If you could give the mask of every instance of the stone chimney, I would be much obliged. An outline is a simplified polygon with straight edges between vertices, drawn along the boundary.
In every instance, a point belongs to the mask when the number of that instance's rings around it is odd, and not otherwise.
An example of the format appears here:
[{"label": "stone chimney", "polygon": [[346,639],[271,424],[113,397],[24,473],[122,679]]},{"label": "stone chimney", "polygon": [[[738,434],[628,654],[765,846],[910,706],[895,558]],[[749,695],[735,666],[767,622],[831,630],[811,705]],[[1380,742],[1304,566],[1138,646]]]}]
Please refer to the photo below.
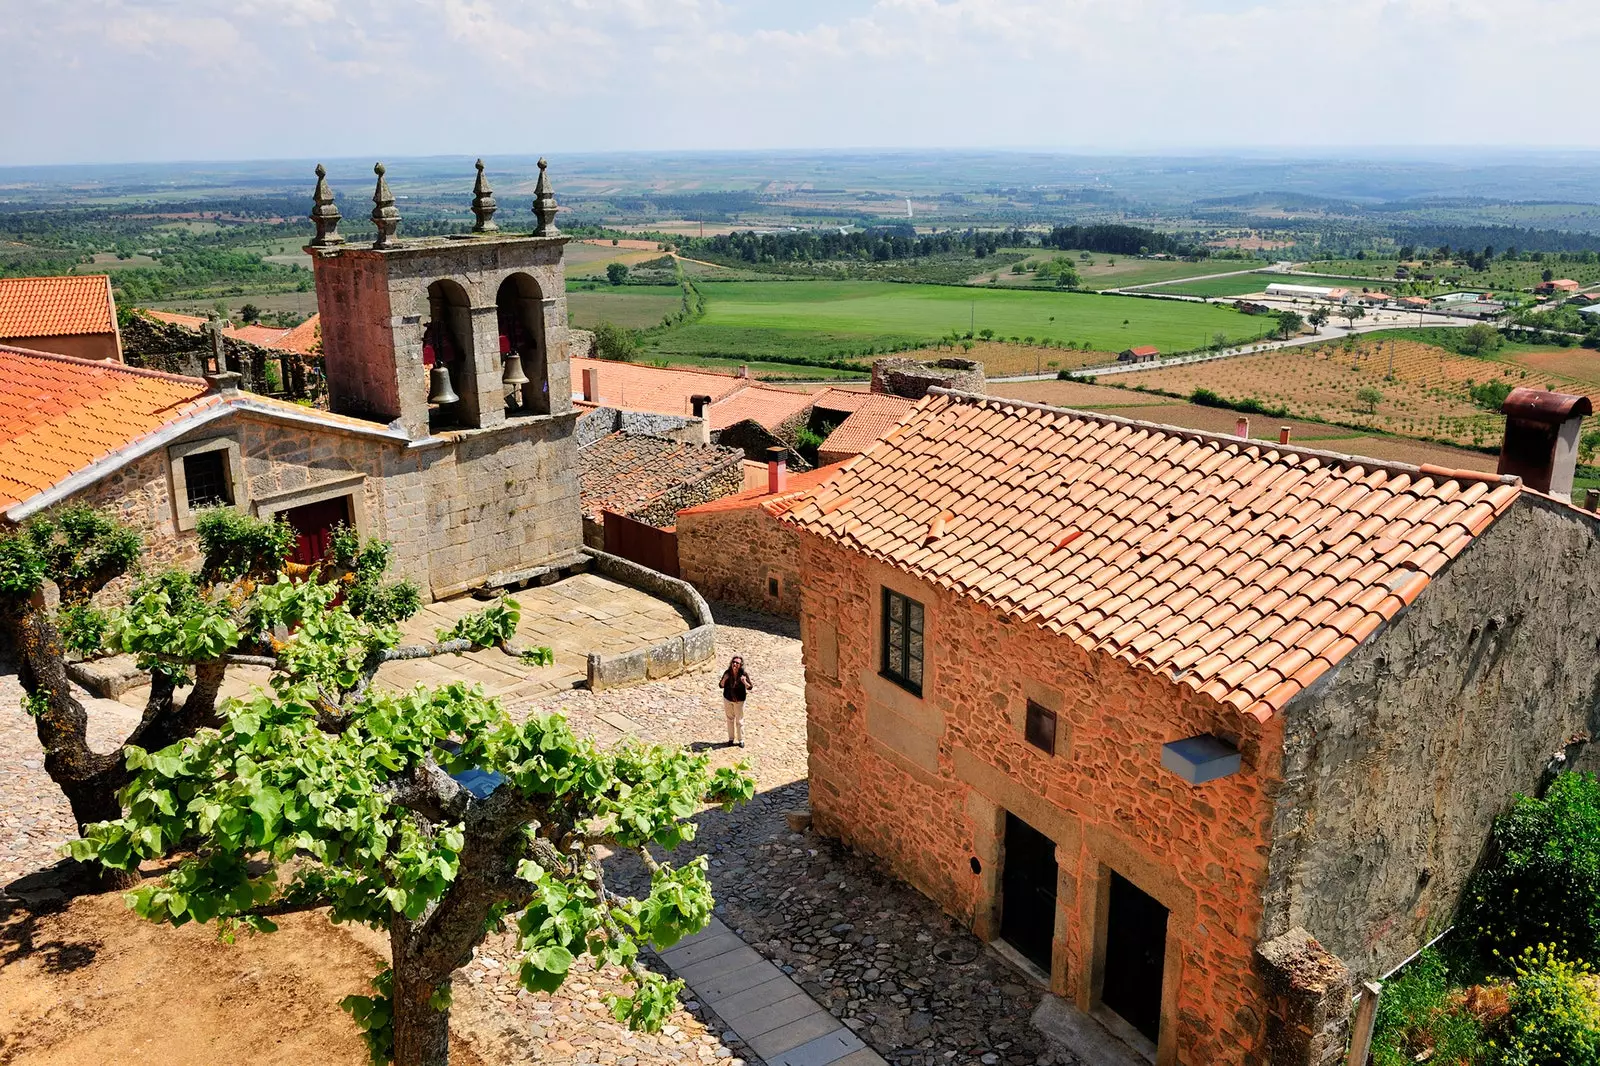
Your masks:
[{"label": "stone chimney", "polygon": [[746,378],[750,377],[748,365],[742,364],[738,367],[737,376],[740,378]]},{"label": "stone chimney", "polygon": [[222,370],[205,373],[204,378],[207,383],[209,393],[226,396],[239,394],[242,380],[242,375],[236,372]]},{"label": "stone chimney", "polygon": [[695,395],[690,398],[694,418],[699,420],[697,441],[702,444],[707,445],[711,444],[711,432],[709,414],[709,409],[713,398],[709,395]]},{"label": "stone chimney", "polygon": [[601,403],[599,387],[599,368],[587,367],[582,370],[582,383],[583,399],[589,402],[597,404]]},{"label": "stone chimney", "polygon": [[1505,432],[1498,465],[1498,473],[1520,476],[1527,487],[1563,499],[1570,498],[1576,465],[1578,441],[1583,418],[1592,413],[1592,404],[1586,397],[1520,387],[1509,394],[1501,409],[1506,416]]},{"label": "stone chimney", "polygon": [[767,448],[768,494],[785,493],[787,484],[787,453],[784,448],[775,446]]},{"label": "stone chimney", "polygon": [[1235,435],[1240,438],[1245,439],[1249,438],[1249,421],[1247,417],[1241,416],[1236,419]]}]

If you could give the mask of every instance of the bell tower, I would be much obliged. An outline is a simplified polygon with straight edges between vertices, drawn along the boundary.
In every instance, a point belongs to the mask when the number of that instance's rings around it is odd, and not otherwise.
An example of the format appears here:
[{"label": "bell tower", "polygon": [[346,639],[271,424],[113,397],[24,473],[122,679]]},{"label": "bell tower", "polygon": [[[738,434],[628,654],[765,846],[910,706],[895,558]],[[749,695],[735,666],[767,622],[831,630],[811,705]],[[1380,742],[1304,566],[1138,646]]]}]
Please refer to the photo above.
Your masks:
[{"label": "bell tower", "polygon": [[558,209],[542,157],[532,210],[535,224],[531,233],[507,233],[493,220],[498,208],[480,159],[471,204],[476,221],[471,233],[406,239],[400,235],[403,222],[382,163],[376,164],[372,219],[378,234],[370,244],[351,243],[337,231],[341,217],[320,164],[311,214],[317,234],[305,249],[313,261],[331,411],[398,426],[413,440],[493,429],[532,420],[572,416],[563,252],[567,240],[554,225]]}]

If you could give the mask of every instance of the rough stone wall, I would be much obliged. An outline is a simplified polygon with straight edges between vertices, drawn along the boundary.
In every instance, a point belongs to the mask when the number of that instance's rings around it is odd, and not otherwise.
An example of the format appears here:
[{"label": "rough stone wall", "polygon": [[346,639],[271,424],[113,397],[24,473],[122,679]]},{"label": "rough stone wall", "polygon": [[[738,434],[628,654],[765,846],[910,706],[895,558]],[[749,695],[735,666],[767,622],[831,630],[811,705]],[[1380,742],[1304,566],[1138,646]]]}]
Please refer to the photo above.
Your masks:
[{"label": "rough stone wall", "polygon": [[759,462],[766,462],[768,449],[772,447],[782,447],[788,452],[787,465],[791,471],[804,471],[812,468],[811,464],[794,449],[794,434],[804,422],[803,414],[785,424],[789,427],[789,437],[781,436],[752,420],[741,421],[714,433],[713,442],[721,445],[741,449],[747,458]]},{"label": "rough stone wall", "polygon": [[1297,927],[1258,946],[1257,965],[1268,994],[1266,1061],[1272,1066],[1341,1066],[1349,1036],[1352,980],[1348,968],[1304,930]]},{"label": "rough stone wall", "polygon": [[[1272,791],[1277,779],[1277,722],[1259,724],[1186,689],[939,590],[836,546],[803,536],[801,622],[807,690],[810,800],[817,829],[884,858],[892,869],[986,937],[995,936],[1005,810],[1054,839],[1060,871],[1052,988],[1087,1009],[1093,1006],[1096,935],[1110,868],[1118,871],[1170,909],[1159,1064],[1263,1063],[1266,1001],[1253,956],[1261,924]],[[884,585],[920,599],[926,610],[925,698],[917,699],[878,675],[878,614]],[[1196,787],[1159,768],[1164,742],[1208,732],[1235,741],[1244,756],[1240,773]],[[1058,714],[1057,752],[1052,757],[1026,743],[1022,732],[1028,698]]]},{"label": "rough stone wall", "polygon": [[986,391],[986,379],[982,363],[971,360],[950,358],[928,361],[893,357],[874,360],[870,387],[872,392],[896,395],[916,400],[923,398],[929,388],[934,386],[981,394]]},{"label": "rough stone wall", "polygon": [[[320,358],[254,344],[224,335],[223,347],[225,368],[243,375],[242,387],[250,391],[279,394],[291,399],[323,400],[326,390]],[[202,333],[176,324],[157,321],[135,314],[123,328],[124,360],[130,366],[196,377],[201,376],[212,353],[211,338]],[[268,371],[269,366],[278,379],[277,387],[272,389]]]},{"label": "rough stone wall", "polygon": [[[361,498],[367,535],[389,540],[395,547],[395,575],[414,579],[436,599],[474,587],[492,573],[521,569],[576,552],[582,543],[576,456],[571,417],[517,421],[496,430],[465,433],[420,448],[320,427],[301,427],[239,413],[232,418],[207,425],[177,443],[226,436],[238,441],[245,468],[248,510],[255,514],[264,501],[274,507],[293,502],[293,495],[348,483]],[[147,536],[147,565],[185,564],[197,560],[193,533],[177,531],[165,448],[116,472],[75,497],[111,509]]]},{"label": "rough stone wall", "polygon": [[[699,513],[680,513],[677,518],[680,576],[698,589],[708,599],[792,618],[798,617],[800,608],[799,547],[800,534],[756,506]],[[769,593],[769,579],[778,580],[779,590],[776,598]]]},{"label": "rough stone wall", "polygon": [[702,443],[704,420],[681,416],[635,411],[606,407],[598,407],[584,412],[578,417],[576,433],[579,449],[583,448],[614,432],[620,431],[638,435],[662,437],[687,443]]},{"label": "rough stone wall", "polygon": [[637,521],[662,528],[674,526],[679,510],[719,499],[741,491],[744,483],[743,459],[735,453],[727,464],[703,477],[682,483],[650,501],[645,507],[633,511],[627,516]]},{"label": "rough stone wall", "polygon": [[1550,761],[1576,735],[1593,736],[1600,727],[1600,524],[1571,508],[1526,495],[1420,594],[1412,606],[1285,710],[1284,788],[1274,830],[1266,936],[1300,925],[1366,980],[1387,972],[1450,923],[1466,880],[1482,855],[1492,822],[1517,792],[1534,790]]}]

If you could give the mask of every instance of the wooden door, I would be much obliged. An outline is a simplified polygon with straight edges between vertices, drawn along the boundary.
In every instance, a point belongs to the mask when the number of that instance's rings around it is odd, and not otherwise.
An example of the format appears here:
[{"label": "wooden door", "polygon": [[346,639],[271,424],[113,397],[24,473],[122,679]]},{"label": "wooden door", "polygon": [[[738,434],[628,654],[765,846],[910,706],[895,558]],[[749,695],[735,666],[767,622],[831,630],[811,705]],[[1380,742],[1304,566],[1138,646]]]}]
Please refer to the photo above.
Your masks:
[{"label": "wooden door", "polygon": [[331,549],[331,537],[334,526],[350,522],[350,501],[348,496],[340,496],[333,499],[300,506],[282,512],[281,517],[296,530],[297,540],[292,556],[293,561],[306,565],[318,564],[329,556]]},{"label": "wooden door", "polygon": [[1058,876],[1054,842],[1009,812],[1006,816],[1002,884],[1001,937],[1047,974],[1051,973]]}]

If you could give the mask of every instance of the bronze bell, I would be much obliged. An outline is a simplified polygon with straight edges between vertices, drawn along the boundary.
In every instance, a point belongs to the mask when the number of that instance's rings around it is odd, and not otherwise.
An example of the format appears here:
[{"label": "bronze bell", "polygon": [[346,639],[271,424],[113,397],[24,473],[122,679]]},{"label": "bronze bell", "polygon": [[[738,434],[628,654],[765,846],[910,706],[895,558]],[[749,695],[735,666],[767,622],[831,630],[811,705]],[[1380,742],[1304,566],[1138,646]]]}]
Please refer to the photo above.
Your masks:
[{"label": "bronze bell", "polygon": [[519,387],[529,383],[529,379],[524,373],[520,354],[512,352],[504,356],[504,366],[502,380],[503,386],[512,387]]},{"label": "bronze bell", "polygon": [[431,371],[431,388],[428,400],[431,404],[445,405],[457,403],[460,398],[453,390],[448,370],[443,364],[435,362]]}]

